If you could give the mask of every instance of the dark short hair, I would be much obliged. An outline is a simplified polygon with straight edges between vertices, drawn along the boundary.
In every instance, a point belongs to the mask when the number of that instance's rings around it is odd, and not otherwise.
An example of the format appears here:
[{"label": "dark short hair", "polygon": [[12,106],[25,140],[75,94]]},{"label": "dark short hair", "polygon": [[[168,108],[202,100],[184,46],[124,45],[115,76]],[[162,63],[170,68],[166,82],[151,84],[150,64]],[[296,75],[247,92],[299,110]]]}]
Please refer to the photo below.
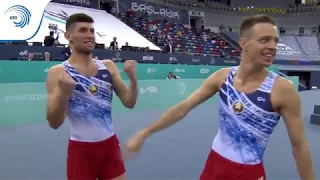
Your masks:
[{"label": "dark short hair", "polygon": [[88,23],[92,23],[94,22],[93,18],[86,14],[82,13],[76,13],[78,14],[74,14],[69,17],[66,21],[66,29],[67,31],[70,30],[71,27],[76,23],[83,22]]},{"label": "dark short hair", "polygon": [[274,19],[269,16],[265,15],[255,15],[244,19],[241,24],[240,27],[239,36],[242,37],[243,37],[243,35],[255,25],[261,23],[268,23],[273,25],[276,26],[276,23]]}]

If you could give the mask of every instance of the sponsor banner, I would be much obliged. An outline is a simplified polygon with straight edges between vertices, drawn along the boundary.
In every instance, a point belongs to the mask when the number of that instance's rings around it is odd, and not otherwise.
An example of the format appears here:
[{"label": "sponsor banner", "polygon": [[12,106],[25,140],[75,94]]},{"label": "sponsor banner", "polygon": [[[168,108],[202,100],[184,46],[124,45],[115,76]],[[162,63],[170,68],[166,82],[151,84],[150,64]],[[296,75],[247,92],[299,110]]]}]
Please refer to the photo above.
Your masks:
[{"label": "sponsor banner", "polygon": [[246,7],[242,8],[238,8],[239,13],[240,12],[253,13],[258,13],[273,14],[284,14],[286,13],[286,9],[282,8],[249,8]]},{"label": "sponsor banner", "polygon": [[[45,82],[47,74],[49,68],[57,64],[62,63],[57,61],[19,61],[8,61],[2,60],[0,63],[0,83],[14,83],[37,82]],[[139,80],[165,79],[168,75],[169,72],[173,72],[174,74],[178,76],[182,79],[197,79],[206,78],[218,70],[228,66],[219,66],[197,65],[191,65],[169,64],[149,64],[139,63],[137,66],[137,76]],[[127,75],[122,71],[123,67],[123,63],[116,63],[117,67],[121,70],[120,73],[122,79],[128,79]],[[270,69],[271,71],[278,72],[277,66],[272,66]]]},{"label": "sponsor banner", "polygon": [[79,6],[88,8],[99,9],[99,0],[51,0],[51,2],[53,2],[57,3],[70,5],[75,6]]},{"label": "sponsor banner", "polygon": [[[168,63],[175,64],[203,65],[230,66],[236,66],[240,64],[240,58],[211,57],[205,56],[197,56],[177,54],[166,54],[147,52],[116,51],[113,51],[105,49],[96,49],[92,52],[94,56],[98,56],[99,59],[111,59],[115,61],[120,62],[129,59],[137,60],[140,63],[157,63],[164,64]],[[40,60],[44,58],[44,52],[50,52],[52,60],[66,60],[62,52],[64,48],[55,47],[33,46],[28,46],[0,45],[0,51],[5,53],[0,53],[0,59],[5,60],[11,60],[26,59],[28,54],[29,53],[33,53],[36,59]],[[307,59],[301,59],[295,58],[291,55],[287,55],[288,59],[285,59],[286,55],[285,54],[280,57],[283,59],[276,59],[275,63],[283,65],[320,65],[320,60],[314,60],[310,61]],[[283,52],[288,53],[288,48]]]},{"label": "sponsor banner", "polygon": [[[34,83],[0,83],[0,107],[1,111],[0,116],[0,126],[8,126],[42,122],[46,122],[46,113],[45,109],[47,100],[47,94],[45,82],[36,82]],[[192,79],[170,80],[163,79],[165,80],[143,80],[138,82],[139,86],[139,98],[134,109],[128,109],[123,106],[119,98],[115,94],[112,103],[112,113],[114,114],[128,112],[136,112],[157,109],[165,109],[168,107],[172,106],[185,99],[193,92],[199,88],[205,79]],[[215,96],[207,101],[207,103],[212,103],[217,102],[219,96]],[[129,85],[129,81],[125,80],[125,83]]]},{"label": "sponsor banner", "polygon": [[[5,126],[44,122],[45,122],[46,112],[45,110],[47,98],[46,86],[44,82],[38,82],[34,83],[0,83],[0,109],[2,110],[0,116],[0,127]],[[205,79],[180,79],[178,80],[143,80],[138,82],[139,86],[139,98],[134,109],[128,109],[124,107],[118,97],[115,94],[112,103],[112,109],[113,113],[133,112],[157,109],[165,109],[178,103],[185,99],[201,86]],[[292,82],[297,89],[298,87],[299,77],[286,77]],[[212,103],[219,102],[219,96],[215,96],[206,101],[206,103]],[[129,84],[129,81],[125,81],[126,84]]]},{"label": "sponsor banner", "polygon": [[[136,60],[140,63],[159,63],[163,64],[167,63],[188,64],[218,65],[219,66],[234,66],[239,64],[240,60],[237,58],[226,58],[214,57],[196,56],[198,57],[179,54],[167,54],[147,52],[120,51],[115,51],[104,49],[95,49],[93,53],[94,56],[98,56],[99,59],[112,59],[115,61],[123,61],[128,59],[132,59]],[[62,52],[64,48],[57,47],[33,46],[26,46],[0,45],[0,51],[7,52],[0,54],[0,59],[26,59],[29,53],[33,53],[36,59],[43,59],[44,53],[49,52],[53,60],[66,60]]]},{"label": "sponsor banner", "polygon": [[[0,61],[0,70],[1,68],[0,76],[0,83],[13,83],[36,82],[45,82],[47,74],[49,68],[57,64],[62,63],[57,61],[19,61],[4,61]],[[189,79],[206,78],[213,73],[227,66],[218,66],[196,65],[190,65],[168,64],[149,64],[139,63],[137,66],[137,76],[139,80],[164,79],[167,77],[169,72],[172,72],[183,79]],[[122,79],[128,79],[127,75],[123,71],[119,71]],[[123,63],[116,63],[117,67],[121,70],[123,69]],[[155,91],[153,87],[153,89],[149,89],[149,91]],[[147,89],[142,90],[147,92]]]},{"label": "sponsor banner", "polygon": [[189,22],[188,18],[189,18],[187,10],[178,9],[174,9],[171,7],[169,7],[153,3],[140,0],[119,0],[119,8],[120,12],[124,13],[128,11],[130,9],[134,10],[138,15],[142,15],[142,14],[146,13],[153,19],[166,19],[169,21],[178,23],[183,24],[189,24]]}]

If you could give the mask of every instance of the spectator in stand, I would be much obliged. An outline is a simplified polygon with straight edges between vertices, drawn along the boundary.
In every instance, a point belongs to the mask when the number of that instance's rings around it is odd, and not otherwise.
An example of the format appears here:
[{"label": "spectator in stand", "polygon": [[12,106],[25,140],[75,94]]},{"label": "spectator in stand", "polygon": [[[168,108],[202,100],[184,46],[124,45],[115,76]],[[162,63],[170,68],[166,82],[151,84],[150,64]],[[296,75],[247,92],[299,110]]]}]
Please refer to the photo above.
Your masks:
[{"label": "spectator in stand", "polygon": [[170,40],[169,41],[164,47],[163,52],[166,53],[174,53],[174,47],[173,42],[174,41]]},{"label": "spectator in stand", "polygon": [[51,61],[51,54],[49,52],[45,52],[44,55],[44,60],[47,61]]},{"label": "spectator in stand", "polygon": [[208,38],[207,34],[203,34],[202,37],[205,42],[206,40],[207,42]]},{"label": "spectator in stand", "polygon": [[118,44],[117,39],[118,38],[114,37],[112,42],[110,42],[109,49],[110,50],[118,50]]},{"label": "spectator in stand", "polygon": [[130,18],[135,17],[135,11],[132,9],[128,9],[128,11],[126,13],[127,18]]},{"label": "spectator in stand", "polygon": [[212,39],[211,42],[212,44],[216,44],[216,40]]},{"label": "spectator in stand", "polygon": [[225,31],[225,28],[223,24],[222,23],[219,27],[219,31],[221,32]]},{"label": "spectator in stand", "polygon": [[33,61],[34,59],[34,54],[29,52],[26,53],[28,54],[21,54],[20,52],[18,59],[19,60],[29,61]]},{"label": "spectator in stand", "polygon": [[129,8],[126,12],[126,18],[129,19],[131,17],[130,10]]},{"label": "spectator in stand", "polygon": [[157,36],[158,41],[157,42],[158,45],[162,47],[162,46],[166,45],[163,43],[165,42],[163,37],[162,32]]},{"label": "spectator in stand", "polygon": [[131,47],[127,41],[124,46],[123,45],[121,49],[124,51],[130,51],[131,49]]},{"label": "spectator in stand", "polygon": [[304,27],[300,27],[299,32],[300,35],[304,35]]},{"label": "spectator in stand", "polygon": [[113,6],[111,9],[111,14],[116,17],[118,17],[118,15],[116,7]]},{"label": "spectator in stand", "polygon": [[280,29],[280,35],[284,35],[286,33],[286,29],[285,31],[284,27],[281,26]]},{"label": "spectator in stand", "polygon": [[315,27],[311,27],[313,28],[311,30],[312,34],[317,34],[317,27],[313,26]]},{"label": "spectator in stand", "polygon": [[139,19],[140,20],[147,19],[149,15],[148,12],[146,12],[140,16]]},{"label": "spectator in stand", "polygon": [[126,24],[130,26],[131,28],[132,23],[131,22],[133,17],[135,17],[135,11],[131,9],[127,9],[129,10],[126,12]]},{"label": "spectator in stand", "polygon": [[173,72],[169,72],[169,74],[166,79],[170,80],[173,79],[180,79],[180,77],[175,75],[174,74]]},{"label": "spectator in stand", "polygon": [[50,34],[44,38],[44,45],[47,46],[54,46],[56,39],[57,41],[59,37],[57,35],[57,38],[54,38],[54,32],[52,31],[50,31]]},{"label": "spectator in stand", "polygon": [[29,61],[33,61],[34,59],[34,54],[32,53],[28,53],[28,59],[27,60]]},{"label": "spectator in stand", "polygon": [[163,23],[168,23],[168,22],[167,18],[164,18]]},{"label": "spectator in stand", "polygon": [[158,38],[155,34],[151,34],[151,39],[150,37],[151,41],[151,42],[156,43],[158,43]]}]

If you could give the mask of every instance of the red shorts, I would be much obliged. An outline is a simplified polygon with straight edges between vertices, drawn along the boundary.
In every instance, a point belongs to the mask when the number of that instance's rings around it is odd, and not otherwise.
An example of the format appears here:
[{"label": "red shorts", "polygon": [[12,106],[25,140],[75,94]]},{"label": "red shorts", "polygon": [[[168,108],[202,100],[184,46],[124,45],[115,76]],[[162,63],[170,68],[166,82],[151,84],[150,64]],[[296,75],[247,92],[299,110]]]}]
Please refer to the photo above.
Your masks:
[{"label": "red shorts", "polygon": [[69,140],[68,150],[67,165],[67,174],[68,180],[96,180],[97,178],[100,180],[109,180],[117,177],[125,173],[125,169],[118,139],[116,135],[115,135],[105,140],[100,142],[81,142]]},{"label": "red shorts", "polygon": [[265,172],[264,170],[263,163],[262,163],[255,165],[249,165],[239,164],[231,161],[223,157],[214,151],[212,149],[211,151],[206,162],[204,169],[200,177],[200,180],[265,180],[266,178]]}]

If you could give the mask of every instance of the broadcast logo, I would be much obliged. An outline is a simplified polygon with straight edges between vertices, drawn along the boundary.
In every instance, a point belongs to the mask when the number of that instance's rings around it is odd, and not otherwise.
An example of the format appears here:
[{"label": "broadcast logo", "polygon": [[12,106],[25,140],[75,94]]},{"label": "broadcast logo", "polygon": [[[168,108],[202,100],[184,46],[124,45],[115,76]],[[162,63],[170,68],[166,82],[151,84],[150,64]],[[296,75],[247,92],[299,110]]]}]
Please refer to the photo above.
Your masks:
[{"label": "broadcast logo", "polygon": [[30,11],[25,7],[21,5],[13,5],[15,6],[11,6],[5,13],[5,15],[8,15],[10,20],[13,22],[16,27],[23,28],[27,25],[29,25],[30,21],[31,15]]}]

